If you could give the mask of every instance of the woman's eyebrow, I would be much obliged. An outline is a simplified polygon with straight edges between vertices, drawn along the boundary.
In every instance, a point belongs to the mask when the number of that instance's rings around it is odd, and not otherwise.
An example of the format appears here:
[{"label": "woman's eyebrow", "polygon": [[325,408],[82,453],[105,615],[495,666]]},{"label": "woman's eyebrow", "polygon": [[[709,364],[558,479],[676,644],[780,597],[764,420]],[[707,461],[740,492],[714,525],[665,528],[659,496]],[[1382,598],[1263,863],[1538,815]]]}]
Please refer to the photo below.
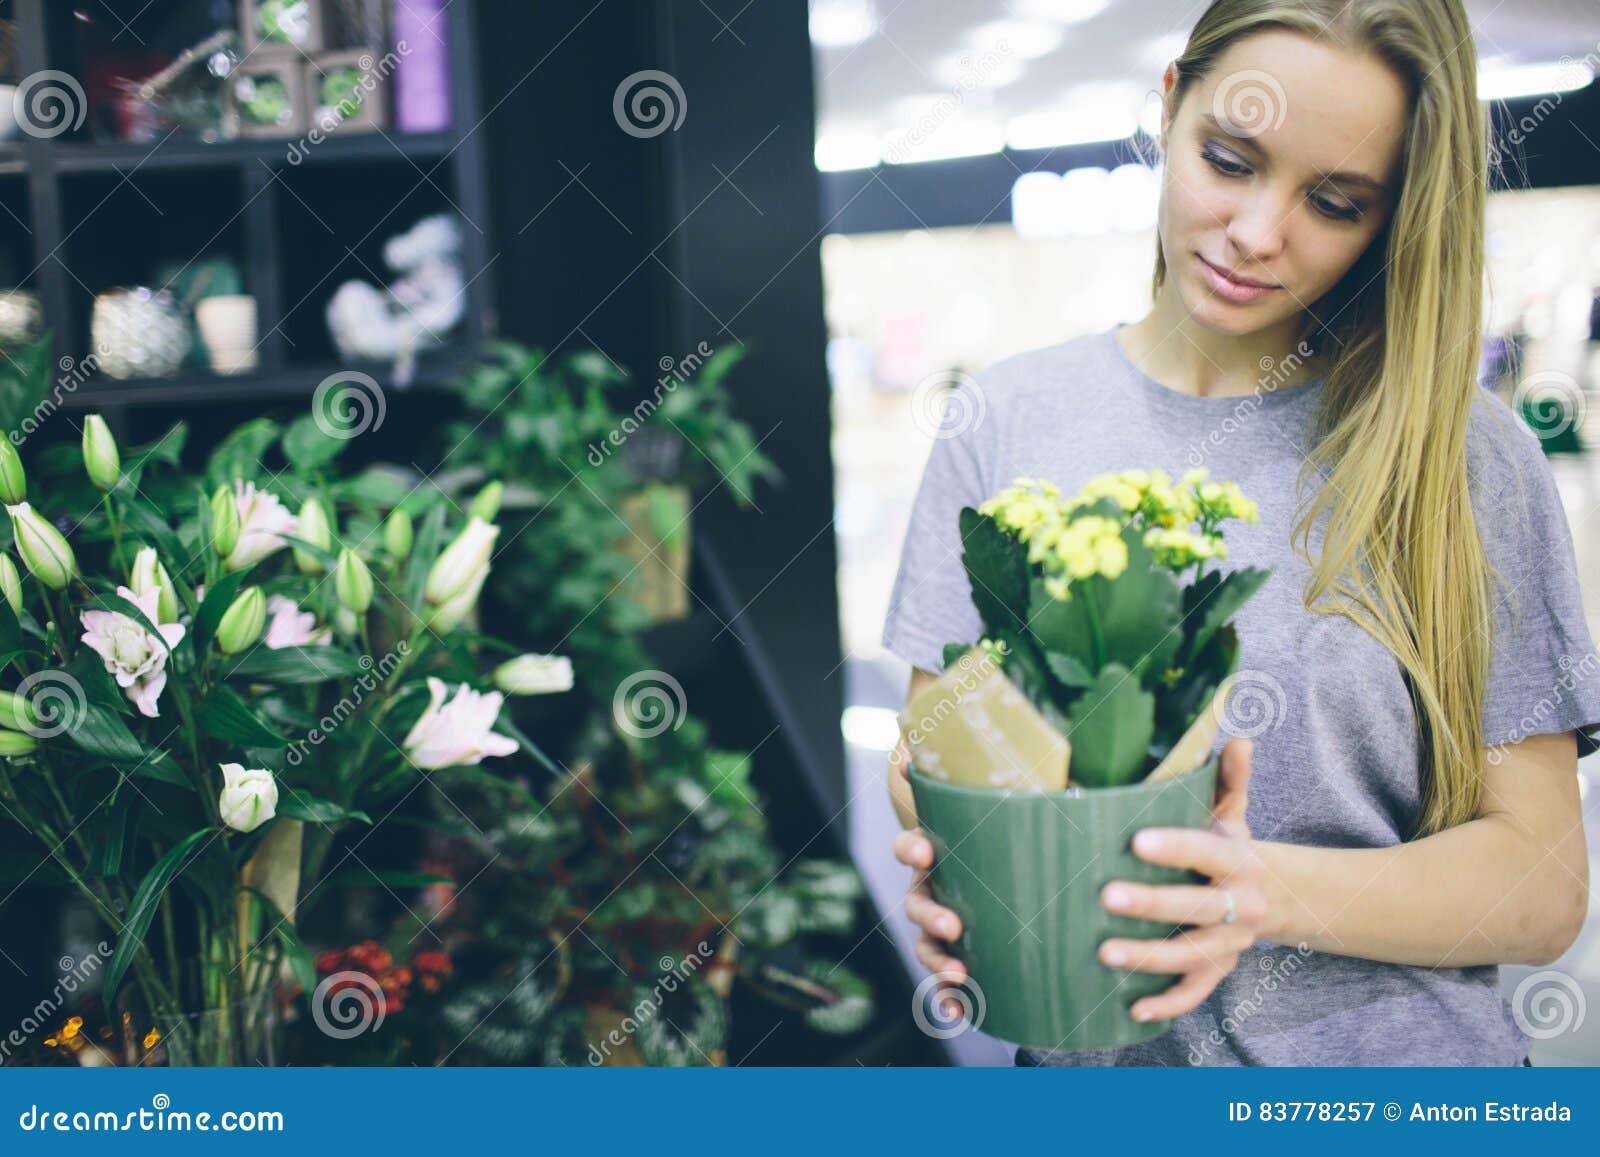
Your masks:
[{"label": "woman's eyebrow", "polygon": [[[1389,188],[1385,182],[1363,173],[1351,171],[1317,172],[1318,181],[1323,182],[1364,187],[1378,193],[1387,193]],[[1237,134],[1224,123],[1211,113],[1201,113],[1201,119],[1217,130],[1230,136],[1242,146],[1258,153],[1266,152],[1252,136]]]}]

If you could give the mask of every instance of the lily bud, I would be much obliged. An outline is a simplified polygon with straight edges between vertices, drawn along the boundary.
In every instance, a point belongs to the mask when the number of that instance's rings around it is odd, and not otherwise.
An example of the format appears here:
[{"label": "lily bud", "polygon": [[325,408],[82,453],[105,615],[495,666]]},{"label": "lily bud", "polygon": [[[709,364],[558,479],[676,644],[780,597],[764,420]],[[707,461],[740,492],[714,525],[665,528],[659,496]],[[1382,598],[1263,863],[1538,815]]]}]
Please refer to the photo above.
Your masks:
[{"label": "lily bud", "polygon": [[76,570],[76,559],[64,536],[46,519],[33,510],[27,502],[21,502],[6,506],[11,519],[18,551],[30,572],[50,589],[61,590],[67,586]]},{"label": "lily bud", "polygon": [[153,547],[142,547],[136,554],[130,574],[129,587],[137,594],[142,595],[153,589],[158,590],[158,623],[176,622],[178,615],[177,599],[170,576],[165,570]]},{"label": "lily bud", "polygon": [[238,595],[224,614],[217,628],[216,636],[219,647],[225,654],[236,654],[252,646],[261,635],[266,620],[266,599],[260,587],[254,585]]},{"label": "lily bud", "polygon": [[26,494],[26,476],[17,450],[8,438],[0,438],[0,499],[7,505],[24,502]]},{"label": "lily bud", "polygon": [[496,480],[486,485],[475,497],[469,507],[469,514],[482,519],[487,522],[492,522],[496,516],[500,506],[504,488],[502,481]]},{"label": "lily bud", "polygon": [[386,551],[394,558],[398,559],[409,555],[414,539],[412,518],[404,511],[397,508],[390,513],[383,526],[383,540]]},{"label": "lily bud", "polygon": [[373,581],[367,564],[349,547],[342,549],[338,559],[335,575],[335,588],[339,603],[357,615],[364,614],[370,606],[373,596]]},{"label": "lily bud", "polygon": [[489,569],[486,563],[470,576],[465,585],[450,598],[434,606],[424,624],[438,633],[446,633],[461,624],[477,604],[479,594]]},{"label": "lily bud", "polygon": [[521,655],[500,664],[493,673],[493,681],[500,690],[516,695],[543,694],[570,690],[573,684],[572,660],[564,656],[533,654]]},{"label": "lily bud", "polygon": [[115,440],[103,418],[97,414],[91,414],[85,420],[82,438],[82,453],[86,471],[92,483],[101,490],[108,491],[115,487],[120,477],[120,457]]},{"label": "lily bud", "polygon": [[[326,511],[318,499],[312,497],[304,503],[298,515],[296,532],[295,536],[326,551],[332,548],[332,531]],[[314,575],[322,573],[324,566],[321,559],[299,546],[294,546],[293,551],[296,566],[303,574]]]},{"label": "lily bud", "polygon": [[15,732],[33,733],[39,728],[39,721],[30,703],[22,696],[10,691],[0,691],[0,727]]},{"label": "lily bud", "polygon": [[266,769],[247,769],[237,763],[220,764],[225,780],[219,799],[219,811],[223,822],[229,827],[241,832],[250,832],[274,817],[279,795],[278,787],[271,772]]},{"label": "lily bud", "polygon": [[449,544],[432,565],[426,582],[425,597],[430,603],[443,604],[460,595],[473,580],[480,570],[486,571],[499,528],[475,515],[464,530]]},{"label": "lily bud", "polygon": [[19,572],[8,554],[0,553],[0,590],[14,615],[20,616],[22,612],[22,592]]},{"label": "lily bud", "polygon": [[213,547],[218,556],[225,557],[231,553],[238,541],[240,530],[240,522],[232,488],[226,485],[218,487],[211,500],[211,522]]},{"label": "lily bud", "polygon": [[0,730],[0,757],[15,757],[30,754],[36,750],[38,745],[33,736],[19,732]]}]

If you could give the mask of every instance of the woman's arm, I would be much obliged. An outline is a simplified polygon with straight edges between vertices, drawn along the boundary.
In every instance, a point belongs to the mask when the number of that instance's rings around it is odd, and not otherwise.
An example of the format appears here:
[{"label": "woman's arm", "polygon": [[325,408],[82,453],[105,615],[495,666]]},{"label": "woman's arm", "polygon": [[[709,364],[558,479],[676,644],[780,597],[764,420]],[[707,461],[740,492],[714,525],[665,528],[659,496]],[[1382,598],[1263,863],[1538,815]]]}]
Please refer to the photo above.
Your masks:
[{"label": "woman's arm", "polygon": [[1255,841],[1266,870],[1267,914],[1260,938],[1282,944],[1305,944],[1318,950],[1404,964],[1445,967],[1503,963],[1550,964],[1575,941],[1588,908],[1588,862],[1576,774],[1576,747],[1573,732],[1533,736],[1499,749],[1504,758],[1485,762],[1484,799],[1478,818],[1443,832],[1393,847],[1374,849],[1330,849]]}]

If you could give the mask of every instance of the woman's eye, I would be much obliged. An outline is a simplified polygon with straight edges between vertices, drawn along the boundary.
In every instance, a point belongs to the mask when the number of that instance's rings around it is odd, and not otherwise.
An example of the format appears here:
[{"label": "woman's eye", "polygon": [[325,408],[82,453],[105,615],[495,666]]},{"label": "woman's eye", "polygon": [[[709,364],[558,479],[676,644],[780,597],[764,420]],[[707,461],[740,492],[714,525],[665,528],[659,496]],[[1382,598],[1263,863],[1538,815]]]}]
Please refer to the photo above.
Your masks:
[{"label": "woman's eye", "polygon": [[1247,167],[1235,162],[1209,148],[1202,151],[1202,157],[1216,170],[1226,175],[1233,176],[1241,175],[1249,171]]},{"label": "woman's eye", "polygon": [[1363,213],[1360,207],[1345,202],[1333,201],[1323,197],[1312,197],[1313,203],[1319,212],[1333,219],[1353,223],[1359,221]]}]

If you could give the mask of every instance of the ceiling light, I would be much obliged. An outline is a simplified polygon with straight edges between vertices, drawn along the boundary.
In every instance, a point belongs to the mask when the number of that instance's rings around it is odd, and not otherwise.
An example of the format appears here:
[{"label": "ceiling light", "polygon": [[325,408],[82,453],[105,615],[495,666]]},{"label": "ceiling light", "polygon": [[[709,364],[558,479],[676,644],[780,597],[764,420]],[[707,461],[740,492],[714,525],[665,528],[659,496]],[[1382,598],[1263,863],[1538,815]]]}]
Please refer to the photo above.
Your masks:
[{"label": "ceiling light", "polygon": [[811,42],[815,45],[826,48],[848,47],[863,42],[875,33],[875,14],[871,0],[813,0],[810,9],[809,26]]},{"label": "ceiling light", "polygon": [[850,132],[824,132],[818,136],[814,149],[815,166],[819,171],[834,172],[873,168],[882,162],[878,138],[870,133],[858,131]]},{"label": "ceiling light", "polygon": [[1063,32],[1059,26],[1037,21],[1002,20],[986,23],[974,29],[970,35],[970,43],[979,52],[995,52],[1021,59],[1034,59],[1054,51],[1063,41]]},{"label": "ceiling light", "polygon": [[1595,69],[1585,61],[1569,60],[1559,62],[1529,65],[1480,67],[1478,77],[1479,99],[1483,101],[1508,100],[1539,95],[1556,94],[1583,88],[1595,80]]},{"label": "ceiling light", "polygon": [[1084,83],[1071,89],[1059,109],[1043,113],[1023,114],[1012,119],[1007,126],[1007,142],[1012,149],[1042,149],[1075,144],[1124,139],[1133,135],[1140,123],[1144,92],[1138,85],[1125,82]]},{"label": "ceiling light", "polygon": [[1090,19],[1109,7],[1110,0],[1014,0],[1010,7],[1020,16],[1032,19],[1047,20],[1065,24],[1078,23]]}]

